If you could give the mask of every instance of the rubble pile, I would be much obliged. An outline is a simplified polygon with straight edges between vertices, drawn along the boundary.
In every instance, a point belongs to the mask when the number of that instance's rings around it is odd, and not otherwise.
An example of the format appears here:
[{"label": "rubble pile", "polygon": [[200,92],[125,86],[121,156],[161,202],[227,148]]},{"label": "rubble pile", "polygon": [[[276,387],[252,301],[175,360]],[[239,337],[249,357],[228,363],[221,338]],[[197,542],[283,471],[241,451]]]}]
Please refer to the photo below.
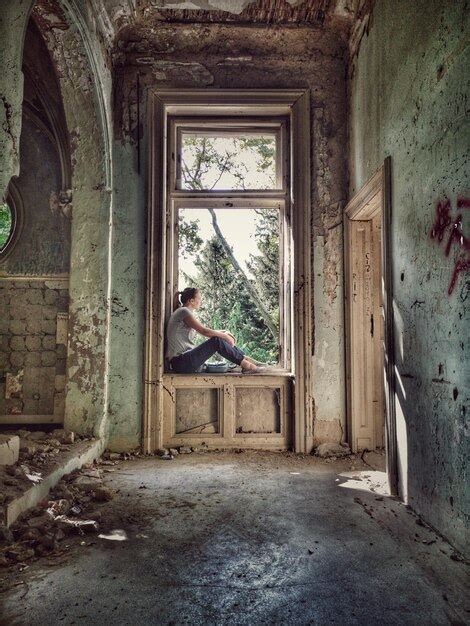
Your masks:
[{"label": "rubble pile", "polygon": [[[203,443],[198,447],[180,446],[176,448],[162,448],[156,450],[155,454],[163,460],[171,460],[175,458],[178,454],[187,454],[204,452],[209,451],[207,444]],[[217,447],[213,452],[220,451]]]},{"label": "rubble pile", "polygon": [[[110,470],[103,469],[100,465],[92,464],[63,477],[46,499],[22,516],[8,529],[0,526],[0,567],[18,566],[24,568],[29,560],[51,555],[65,554],[70,546],[67,541],[71,536],[95,533],[101,528],[101,515],[100,506],[113,498],[114,492],[103,483],[103,473]],[[113,464],[113,460],[104,462]]]},{"label": "rubble pile", "polygon": [[19,436],[19,451],[18,460],[11,464],[5,465],[0,465],[0,506],[3,506],[16,497],[20,495],[33,484],[39,482],[44,475],[60,462],[60,458],[70,450],[73,443],[77,438],[74,434],[63,429],[56,429],[49,432],[21,429],[7,433],[14,438]]}]

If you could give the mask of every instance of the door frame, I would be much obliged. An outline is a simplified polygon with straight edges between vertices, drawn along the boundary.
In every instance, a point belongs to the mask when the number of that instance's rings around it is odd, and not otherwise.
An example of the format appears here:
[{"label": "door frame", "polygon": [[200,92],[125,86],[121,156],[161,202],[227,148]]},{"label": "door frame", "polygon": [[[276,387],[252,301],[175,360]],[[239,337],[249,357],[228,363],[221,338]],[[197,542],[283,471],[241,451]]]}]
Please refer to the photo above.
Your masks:
[{"label": "door frame", "polygon": [[290,116],[290,198],[292,210],[292,269],[293,317],[292,324],[294,384],[294,448],[296,452],[310,452],[313,444],[312,354],[313,350],[312,329],[311,206],[310,161],[310,91],[305,89],[291,90],[238,90],[204,89],[158,90],[150,87],[148,94],[149,161],[148,182],[147,263],[146,292],[142,448],[146,454],[162,447],[163,437],[164,352],[165,304],[167,288],[167,237],[166,222],[168,158],[166,152],[169,115],[264,115],[268,116],[285,115]]},{"label": "door frame", "polygon": [[344,212],[345,289],[345,304],[347,407],[348,437],[352,445],[351,437],[354,428],[352,410],[352,390],[351,367],[353,355],[352,350],[352,330],[350,306],[350,295],[352,288],[350,279],[352,234],[351,222],[355,220],[368,220],[380,210],[381,218],[381,271],[384,336],[384,366],[385,434],[387,469],[390,491],[392,495],[398,495],[398,472],[395,399],[395,359],[392,267],[391,244],[391,157],[387,156],[383,163],[348,203]]}]

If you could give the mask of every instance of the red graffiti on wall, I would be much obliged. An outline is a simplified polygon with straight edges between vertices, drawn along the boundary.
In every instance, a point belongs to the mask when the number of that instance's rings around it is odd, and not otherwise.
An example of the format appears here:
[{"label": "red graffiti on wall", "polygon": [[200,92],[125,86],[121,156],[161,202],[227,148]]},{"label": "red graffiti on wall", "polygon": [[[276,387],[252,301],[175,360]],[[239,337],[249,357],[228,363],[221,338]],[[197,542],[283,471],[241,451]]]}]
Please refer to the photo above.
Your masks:
[{"label": "red graffiti on wall", "polygon": [[[457,283],[460,274],[465,272],[470,269],[470,239],[464,236],[463,231],[463,217],[460,211],[454,220],[451,214],[451,202],[447,199],[437,201],[435,220],[430,233],[430,238],[437,240],[439,246],[445,237],[448,237],[444,252],[445,256],[448,257],[453,247],[458,246],[459,250],[450,283],[448,289],[448,294],[451,295]],[[470,198],[459,197],[457,200],[457,210],[470,209]]]}]

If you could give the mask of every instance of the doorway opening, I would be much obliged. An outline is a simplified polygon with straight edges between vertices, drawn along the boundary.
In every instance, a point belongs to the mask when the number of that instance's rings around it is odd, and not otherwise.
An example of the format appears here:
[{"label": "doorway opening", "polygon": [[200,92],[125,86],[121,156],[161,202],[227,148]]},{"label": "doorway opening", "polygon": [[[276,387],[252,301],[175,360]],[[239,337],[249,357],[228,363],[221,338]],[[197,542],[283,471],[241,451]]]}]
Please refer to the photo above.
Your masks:
[{"label": "doorway opening", "polygon": [[371,451],[385,447],[390,490],[394,495],[397,491],[396,437],[394,391],[393,309],[391,289],[390,248],[390,158],[382,166],[350,201],[345,210],[345,271],[346,343],[346,364],[349,443],[353,452]]}]

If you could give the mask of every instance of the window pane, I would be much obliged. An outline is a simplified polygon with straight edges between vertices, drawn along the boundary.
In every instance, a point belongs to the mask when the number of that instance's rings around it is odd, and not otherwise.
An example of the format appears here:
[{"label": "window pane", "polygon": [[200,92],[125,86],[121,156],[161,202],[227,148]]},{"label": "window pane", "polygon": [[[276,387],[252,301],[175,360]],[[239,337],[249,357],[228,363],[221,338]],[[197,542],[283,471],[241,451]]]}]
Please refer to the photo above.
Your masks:
[{"label": "window pane", "polygon": [[223,135],[219,136],[203,133],[182,132],[181,161],[181,168],[179,188],[186,190],[250,190],[273,189],[278,188],[276,177],[276,135],[267,133],[257,133],[234,135]]},{"label": "window pane", "polygon": [[14,222],[13,218],[13,214],[11,209],[8,204],[2,203],[0,206],[0,252],[5,248],[11,236]]},{"label": "window pane", "polygon": [[279,257],[279,213],[277,209],[180,209],[179,214],[178,253],[178,291],[190,286],[199,287],[202,297],[202,308],[196,313],[202,324],[215,329],[227,329],[236,337],[238,345],[250,356],[260,361],[277,364],[279,357],[279,270],[280,266]]}]

